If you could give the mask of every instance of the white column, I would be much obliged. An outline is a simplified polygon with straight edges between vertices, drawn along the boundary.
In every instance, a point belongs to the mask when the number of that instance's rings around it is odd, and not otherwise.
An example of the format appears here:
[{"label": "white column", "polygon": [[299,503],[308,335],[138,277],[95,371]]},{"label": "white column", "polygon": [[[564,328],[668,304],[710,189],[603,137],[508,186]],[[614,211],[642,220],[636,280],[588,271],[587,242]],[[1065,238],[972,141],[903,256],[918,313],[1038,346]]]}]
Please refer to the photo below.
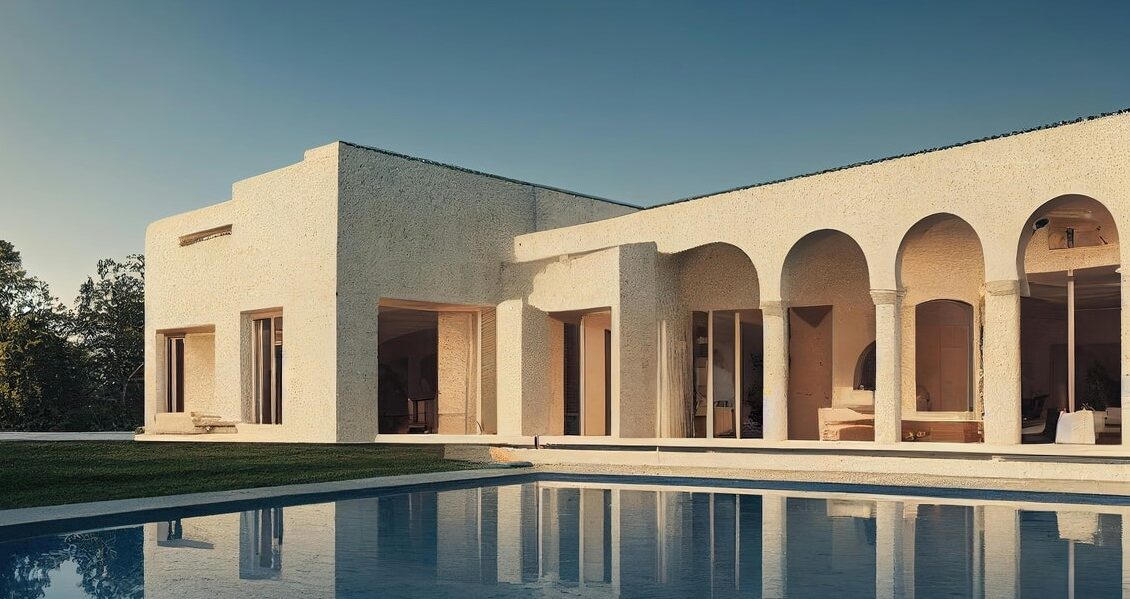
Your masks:
[{"label": "white column", "polygon": [[903,524],[903,505],[898,501],[881,501],[876,503],[876,544],[876,563],[875,580],[876,598],[888,598],[903,597],[902,592],[905,574],[904,563]]},{"label": "white column", "polygon": [[787,401],[788,391],[788,337],[787,304],[778,300],[762,300],[761,305],[763,320],[764,357],[763,368],[763,435],[766,440],[780,441],[788,439],[788,425],[787,421],[788,409]]},{"label": "white column", "polygon": [[874,413],[874,439],[876,443],[887,444],[898,443],[901,439],[901,384],[902,380],[901,363],[901,298],[898,290],[874,289],[870,291],[875,305],[876,317],[876,381]]},{"label": "white column", "polygon": [[[1121,366],[1121,396],[1123,409],[1130,413],[1130,278],[1125,274],[1121,274],[1121,296],[1120,317],[1121,327],[1120,344]],[[1130,445],[1130,423],[1124,423],[1122,427],[1122,443],[1124,447]],[[1123,526],[1130,525],[1130,521]]]},{"label": "white column", "polygon": [[612,489],[610,499],[610,510],[611,546],[610,572],[611,590],[618,597],[620,593],[621,567],[621,541],[622,537],[621,530],[622,521],[621,498],[621,489]]},{"label": "white column", "polygon": [[785,598],[787,577],[787,498],[779,495],[763,495],[762,503],[762,598]]},{"label": "white column", "polygon": [[[1121,518],[1121,541],[1122,555],[1121,584],[1121,595],[1123,599],[1130,599],[1130,511],[1123,511]],[[1130,403],[1126,405],[1130,408]]]},{"label": "white column", "polygon": [[496,576],[499,583],[522,584],[523,551],[521,526],[523,521],[522,514],[523,504],[522,499],[523,487],[519,485],[505,485],[497,487],[497,515],[496,522],[497,568]]},{"label": "white column", "polygon": [[1014,598],[1019,596],[1018,582],[1020,561],[1019,517],[1017,508],[1005,506],[993,505],[984,507],[984,558],[985,562],[984,583],[985,596],[997,598]]},{"label": "white column", "polygon": [[987,281],[986,286],[983,342],[984,382],[984,427],[986,444],[1005,445],[1019,444],[1021,435],[1020,308],[1018,281],[1012,280]]}]

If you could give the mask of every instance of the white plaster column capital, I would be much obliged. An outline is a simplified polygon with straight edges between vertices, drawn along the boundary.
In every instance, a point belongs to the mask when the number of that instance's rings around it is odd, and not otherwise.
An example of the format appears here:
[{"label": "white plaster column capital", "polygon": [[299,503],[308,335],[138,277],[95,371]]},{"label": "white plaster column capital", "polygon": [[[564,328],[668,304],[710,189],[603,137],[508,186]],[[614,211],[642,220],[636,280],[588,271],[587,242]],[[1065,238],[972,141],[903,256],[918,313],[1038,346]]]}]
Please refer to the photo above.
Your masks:
[{"label": "white plaster column capital", "polygon": [[871,289],[870,293],[875,305],[896,305],[900,303],[905,294],[905,290],[891,289]]},{"label": "white plaster column capital", "polygon": [[1017,280],[995,280],[985,282],[985,290],[989,295],[996,296],[1019,295],[1020,291],[1020,282]]},{"label": "white plaster column capital", "polygon": [[761,300],[760,306],[763,316],[776,317],[783,317],[785,314],[788,308],[787,302],[780,300]]}]

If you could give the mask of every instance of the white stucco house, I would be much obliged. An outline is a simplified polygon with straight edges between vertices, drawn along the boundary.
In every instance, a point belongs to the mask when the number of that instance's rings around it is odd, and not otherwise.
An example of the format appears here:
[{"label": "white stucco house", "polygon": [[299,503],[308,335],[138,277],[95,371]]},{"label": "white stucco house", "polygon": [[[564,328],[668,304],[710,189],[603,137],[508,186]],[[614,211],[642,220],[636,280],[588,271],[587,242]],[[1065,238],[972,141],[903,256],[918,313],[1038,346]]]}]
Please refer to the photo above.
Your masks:
[{"label": "white stucco house", "polygon": [[344,142],[307,150],[301,162],[235,183],[230,201],[158,221],[146,231],[146,439],[352,442],[438,440],[512,445],[774,447],[909,445],[906,441],[1002,447],[1052,439],[1059,411],[1094,407],[1098,442],[1123,443],[1118,406],[1130,390],[1119,230],[1130,228],[1130,113],[1124,112],[692,198],[646,209]]}]

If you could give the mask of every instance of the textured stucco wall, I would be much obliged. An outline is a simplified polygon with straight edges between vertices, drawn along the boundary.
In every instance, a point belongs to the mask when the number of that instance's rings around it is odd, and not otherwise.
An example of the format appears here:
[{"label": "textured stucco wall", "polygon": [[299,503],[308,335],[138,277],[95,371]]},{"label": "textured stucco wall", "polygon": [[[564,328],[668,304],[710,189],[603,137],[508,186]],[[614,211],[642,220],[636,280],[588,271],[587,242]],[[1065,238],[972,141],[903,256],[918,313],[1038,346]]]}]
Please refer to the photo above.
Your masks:
[{"label": "textured stucco wall", "polygon": [[681,309],[689,311],[755,309],[759,307],[760,290],[756,271],[749,257],[738,247],[726,244],[714,243],[686,250],[673,255],[671,267],[677,274],[678,298]]},{"label": "textured stucco wall", "polygon": [[[925,217],[946,211],[966,220],[978,234],[985,251],[987,280],[1017,279],[1016,252],[1030,215],[1048,200],[1070,193],[1092,196],[1110,208],[1120,229],[1124,229],[1130,216],[1118,208],[1127,201],[1130,173],[1123,163],[1130,147],[1130,114],[1124,114],[786,181],[743,189],[659,207],[600,222],[518,236],[514,251],[521,262],[627,243],[654,241],[662,253],[673,253],[712,242],[729,242],[743,249],[752,258],[764,290],[777,288],[785,254],[795,241],[813,231],[832,227],[857,240],[868,260],[871,288],[895,289],[895,255],[906,232]],[[777,299],[774,294],[763,292],[763,297]]]},{"label": "textured stucco wall", "polygon": [[[901,324],[902,408],[904,417],[916,416],[916,308],[919,304],[938,299],[958,300],[973,307],[973,325],[971,330],[973,354],[973,384],[974,414],[979,414],[982,406],[981,393],[981,346],[979,333],[983,314],[984,272],[984,259],[977,233],[966,223],[959,218],[947,215],[937,215],[920,222],[908,232],[903,242],[899,257],[899,286],[904,292],[901,304]],[[945,265],[945,272],[939,272],[939,265]]]},{"label": "textured stucco wall", "polygon": [[[1020,359],[1018,294],[1026,290],[1025,273],[1016,266],[1031,232],[1032,217],[1054,198],[1075,194],[1094,198],[1111,210],[1114,226],[1123,230],[1130,222],[1130,170],[1125,163],[1130,153],[1130,114],[1122,114],[760,186],[756,186],[660,207],[604,221],[518,236],[514,244],[515,261],[534,261],[623,244],[653,242],[662,254],[672,254],[710,243],[729,243],[741,248],[752,261],[758,277],[760,305],[773,307],[766,321],[766,436],[771,439],[782,431],[776,404],[782,372],[787,371],[787,357],[778,353],[787,333],[777,313],[780,299],[787,253],[804,235],[830,227],[843,232],[858,244],[866,260],[865,288],[877,290],[883,298],[899,289],[897,259],[901,242],[913,225],[934,214],[949,213],[963,220],[973,229],[983,251],[985,296],[982,315],[985,335],[982,394],[985,398],[986,435],[989,442],[1010,443],[1019,442]],[[884,325],[883,345],[901,346],[902,323],[894,328]],[[840,273],[833,272],[811,278],[817,286],[834,282]],[[1109,261],[1123,250],[1107,247],[1095,261]],[[950,276],[948,259],[934,266],[938,278]],[[1130,369],[1123,367],[1123,396],[1130,396]],[[1130,336],[1130,319],[1123,310],[1122,337]],[[912,393],[912,389],[896,389],[895,400]],[[1130,350],[1123,344],[1123,364],[1130,363]],[[1040,268],[1056,271],[1063,264],[1046,264]],[[868,307],[861,298],[858,310]]]},{"label": "textured stucco wall", "polygon": [[188,334],[184,336],[185,366],[185,392],[186,410],[203,412],[207,414],[214,414],[220,410],[221,406],[216,402],[214,380],[215,334]]},{"label": "textured stucco wall", "polygon": [[[781,385],[787,374],[785,310],[790,305],[825,303],[836,305],[836,388],[851,386],[855,361],[876,330],[876,298],[907,305],[882,312],[880,363],[906,373],[905,315],[924,286],[900,280],[898,252],[911,228],[933,214],[949,213],[967,223],[983,251],[980,318],[984,324],[983,394],[987,441],[1011,444],[1019,439],[1020,341],[1019,294],[1027,291],[1023,268],[1032,217],[1050,200],[1070,194],[1091,196],[1109,208],[1116,228],[1130,226],[1129,113],[767,185],[747,188],[638,212],[589,198],[340,143],[310,150],[301,163],[235,184],[232,201],[154,223],[146,236],[150,270],[147,310],[147,402],[150,420],[161,396],[156,332],[199,326],[215,326],[215,408],[231,418],[244,413],[248,382],[240,362],[249,356],[246,311],[282,307],[287,321],[286,414],[297,416],[273,431],[292,439],[370,441],[375,431],[377,301],[380,297],[497,307],[498,432],[534,434],[552,428],[548,391],[554,334],[548,312],[603,307],[613,309],[615,383],[614,435],[651,436],[661,420],[656,411],[661,369],[678,350],[659,339],[678,338],[693,294],[705,305],[725,298],[706,289],[726,278],[712,275],[692,294],[683,280],[699,255],[679,253],[715,243],[731,244],[749,259],[739,278],[749,284],[734,298],[765,310],[767,439],[782,434]],[[846,246],[807,260],[785,257],[809,233],[831,228],[841,232],[860,250],[863,260],[842,264]],[[937,282],[963,271],[956,293],[973,295],[965,252],[958,255],[958,269],[935,248]],[[230,222],[233,235],[181,248],[177,236]],[[892,402],[912,396],[913,387],[894,374],[877,398],[893,393]],[[1123,252],[1118,245],[1088,252],[1092,263],[1110,263]],[[1029,259],[1036,269],[1058,270],[1062,254]],[[710,249],[706,262],[730,261],[720,249]],[[1130,394],[1130,369],[1123,367],[1123,396]],[[1123,310],[1121,336],[1130,336],[1130,321]],[[1130,363],[1130,350],[1123,344],[1123,364]],[[896,297],[903,284],[910,299]],[[925,265],[917,277],[930,278]]]},{"label": "textured stucco wall", "polygon": [[[302,162],[233,184],[229,202],[157,221],[148,228],[146,238],[147,275],[146,288],[146,423],[152,423],[155,411],[163,409],[163,348],[159,346],[158,332],[214,326],[214,402],[208,409],[227,419],[250,419],[250,311],[281,308],[284,316],[283,425],[246,425],[240,432],[255,430],[256,438],[303,441],[336,441],[334,396],[335,392],[335,336],[337,153],[334,146],[307,153]],[[181,247],[179,236],[231,224],[232,234]],[[185,410],[198,409],[190,401]]]},{"label": "textured stucco wall", "polygon": [[437,405],[438,411],[438,429],[440,434],[472,434],[476,432],[476,411],[478,403],[477,348],[475,329],[477,324],[475,314],[470,312],[444,312],[437,315],[438,341]]},{"label": "textured stucco wall", "polygon": [[[503,333],[503,308],[500,304],[498,337],[500,434],[502,413],[519,404],[523,406],[521,434],[553,434],[558,429],[556,417],[560,402],[552,392],[561,373],[553,367],[559,354],[560,334],[549,313],[609,309],[611,313],[612,347],[611,364],[611,428],[614,436],[647,437],[656,435],[657,288],[659,258],[653,244],[634,244],[529,264],[507,264],[504,274],[506,292],[516,299],[503,303],[510,306],[510,333]],[[531,384],[513,382],[503,386],[502,379],[517,374],[505,372],[502,356],[508,352],[523,355],[523,376],[532,377]]]},{"label": "textured stucco wall", "polygon": [[[231,201],[155,222],[147,230],[146,253],[148,261],[146,332],[147,423],[163,404],[163,362],[158,332],[214,329],[214,402],[189,402],[185,409],[210,411],[235,420],[251,419],[250,312],[281,308],[284,318],[283,425],[271,426],[243,425],[240,430],[259,439],[310,441],[368,441],[376,435],[377,307],[380,297],[491,307],[501,300],[501,263],[510,257],[514,235],[630,213],[634,208],[366,148],[337,142],[307,151],[302,162],[234,184]],[[231,224],[232,234],[181,248],[180,236]],[[190,388],[205,384],[193,379]]]},{"label": "textured stucco wall", "polygon": [[[786,259],[782,288],[782,294],[789,307],[819,306],[832,305],[832,400],[853,388],[857,364],[862,353],[875,338],[875,309],[867,282],[867,264],[862,252],[853,240],[846,235],[835,231],[820,231],[804,238],[796,244]],[[795,366],[799,362],[795,356],[792,362]],[[793,376],[805,376],[801,371]],[[815,421],[815,412],[810,416]]]},{"label": "textured stucco wall", "polygon": [[[490,307],[506,299],[502,291],[502,263],[511,257],[514,235],[628,213],[636,209],[522,183],[342,143],[332,145],[340,154],[340,195],[338,204],[337,407],[338,440],[369,441],[375,436],[377,373],[375,344],[378,300],[385,298]],[[499,377],[507,376],[502,367],[503,353],[515,351],[514,340],[498,330]],[[500,411],[514,408],[500,404]]]}]

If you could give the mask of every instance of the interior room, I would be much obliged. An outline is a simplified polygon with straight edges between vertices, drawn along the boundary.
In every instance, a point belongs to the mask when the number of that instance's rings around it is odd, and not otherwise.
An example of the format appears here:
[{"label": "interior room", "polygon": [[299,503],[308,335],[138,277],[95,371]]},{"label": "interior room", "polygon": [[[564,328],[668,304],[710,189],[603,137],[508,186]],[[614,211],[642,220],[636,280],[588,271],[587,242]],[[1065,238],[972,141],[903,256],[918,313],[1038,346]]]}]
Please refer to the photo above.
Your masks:
[{"label": "interior room", "polygon": [[438,417],[436,401],[438,370],[438,316],[434,311],[382,306],[379,314],[378,331],[378,361],[379,377],[378,398],[379,434],[396,433],[434,433],[438,431]]},{"label": "interior room", "polygon": [[692,313],[693,353],[694,366],[692,374],[695,402],[693,421],[693,436],[703,438],[761,438],[763,419],[763,330],[761,310],[715,310],[703,312],[697,311]]},{"label": "interior room", "polygon": [[[493,431],[495,419],[481,414],[493,416],[494,408],[494,341],[493,312],[470,306],[389,300],[382,300],[378,318],[378,434],[414,433],[475,434]],[[489,378],[490,384],[481,384]]]},{"label": "interior room", "polygon": [[670,420],[665,436],[708,438],[761,438],[763,429],[763,334],[762,313],[758,307],[760,291],[757,273],[748,255],[741,248],[725,243],[711,243],[672,255],[679,312],[679,351],[667,374],[678,373],[677,386],[680,396],[670,398],[670,411],[678,415]]},{"label": "interior room", "polygon": [[563,435],[611,436],[612,369],[611,365],[612,339],[611,311],[607,309],[600,310],[555,313],[552,318],[561,327],[560,374],[555,377],[555,395],[562,400],[555,405],[563,405]]},{"label": "interior room", "polygon": [[160,363],[159,375],[164,393],[160,412],[198,412],[208,414],[215,414],[222,411],[216,404],[214,391],[215,371],[215,336],[213,327],[198,327],[175,331],[164,332],[160,335],[164,345],[164,356]]},{"label": "interior room", "polygon": [[[828,437],[822,431],[822,410],[847,409],[858,411],[866,418],[874,412],[874,391],[856,389],[858,367],[875,340],[875,308],[870,293],[869,273],[865,256],[856,242],[846,234],[831,229],[809,233],[795,244],[786,258],[782,282],[783,297],[788,306],[789,354],[788,439],[815,440]],[[856,435],[841,440],[873,440],[873,425],[852,428]]]},{"label": "interior room", "polygon": [[1121,439],[1120,369],[1121,337],[1121,278],[1118,253],[1118,234],[1111,215],[1100,202],[1085,196],[1074,195],[1057,198],[1033,213],[1021,247],[1029,295],[1021,299],[1021,342],[1023,442],[1030,443],[1055,443],[1059,414],[1087,408],[1094,412],[1095,443],[1119,443]]},{"label": "interior room", "polygon": [[938,442],[980,442],[983,438],[980,391],[981,371],[981,335],[985,273],[984,253],[978,234],[966,221],[954,215],[942,213],[922,219],[909,230],[901,243],[897,261],[899,286],[904,292],[901,309],[903,378],[901,382],[903,409],[903,440]]}]

